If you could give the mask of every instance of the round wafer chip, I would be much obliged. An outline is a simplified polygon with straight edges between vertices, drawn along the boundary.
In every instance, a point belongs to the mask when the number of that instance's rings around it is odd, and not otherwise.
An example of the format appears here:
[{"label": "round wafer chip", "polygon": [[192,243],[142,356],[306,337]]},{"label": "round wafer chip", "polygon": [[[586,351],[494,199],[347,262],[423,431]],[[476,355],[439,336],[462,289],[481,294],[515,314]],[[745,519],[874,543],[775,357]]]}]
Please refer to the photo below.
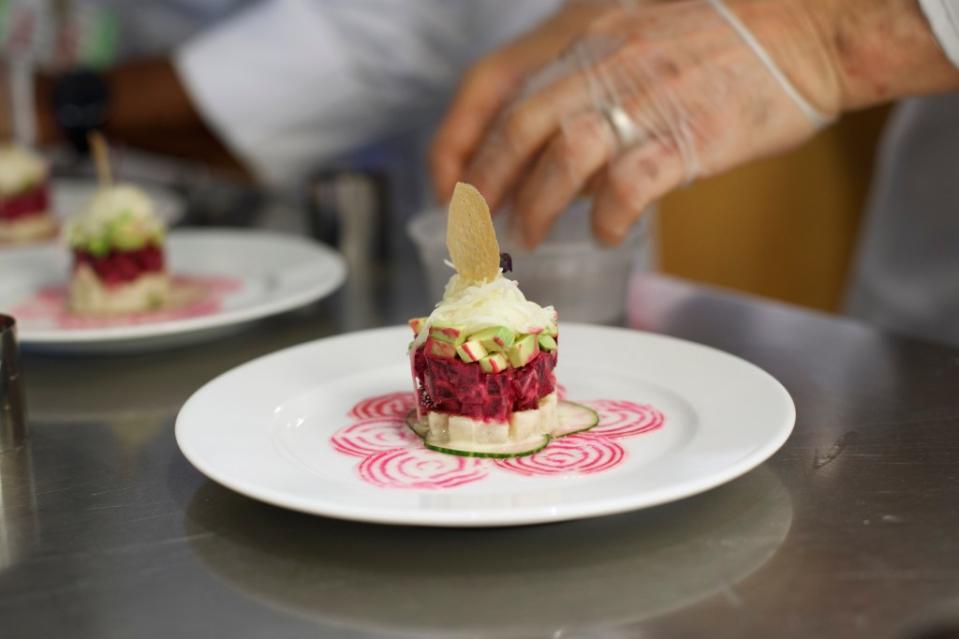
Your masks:
[{"label": "round wafer chip", "polygon": [[467,281],[478,283],[492,280],[499,274],[500,258],[500,251],[488,206],[482,195],[473,186],[460,182],[455,187],[449,209],[447,237],[447,245],[452,262],[460,277]]}]

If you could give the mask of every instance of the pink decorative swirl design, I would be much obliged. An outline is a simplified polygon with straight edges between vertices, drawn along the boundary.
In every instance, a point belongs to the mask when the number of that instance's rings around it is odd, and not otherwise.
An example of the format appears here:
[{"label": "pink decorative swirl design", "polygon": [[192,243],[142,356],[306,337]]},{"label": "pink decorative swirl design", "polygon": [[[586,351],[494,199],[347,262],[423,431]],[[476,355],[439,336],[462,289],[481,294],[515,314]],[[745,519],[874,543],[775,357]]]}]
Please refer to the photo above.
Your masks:
[{"label": "pink decorative swirl design", "polygon": [[360,419],[393,417],[403,419],[416,404],[414,394],[410,392],[394,392],[365,399],[359,402],[348,412],[348,416]]},{"label": "pink decorative swirl design", "polygon": [[488,475],[490,466],[486,460],[453,456],[435,452],[422,448],[401,449],[378,452],[363,459],[357,469],[360,476],[364,481],[383,488],[406,489],[444,489],[453,488],[481,480]]},{"label": "pink decorative swirl design", "polygon": [[600,419],[599,424],[588,432],[614,439],[637,436],[654,431],[662,427],[665,422],[664,416],[660,411],[649,405],[617,400],[594,400],[583,403],[597,411]]},{"label": "pink decorative swirl design", "polygon": [[581,433],[564,437],[553,441],[545,449],[530,456],[504,459],[496,461],[497,468],[527,476],[549,476],[563,474],[592,474],[608,470],[618,465],[625,459],[626,451],[621,445],[605,437],[586,433]]},{"label": "pink decorative swirl design", "polygon": [[342,453],[353,456],[362,457],[389,450],[414,447],[420,444],[419,438],[406,427],[402,420],[391,418],[381,418],[377,417],[356,422],[342,428],[335,432],[331,438],[330,442],[334,449]]},{"label": "pink decorative swirl design", "polygon": [[[412,392],[394,392],[369,398],[357,403],[347,414],[356,421],[336,431],[329,440],[333,448],[343,454],[360,458],[356,470],[363,481],[382,488],[399,489],[439,490],[454,488],[482,480],[495,470],[528,477],[547,476],[586,476],[607,471],[622,463],[627,458],[627,451],[617,440],[642,435],[664,427],[665,416],[652,406],[617,400],[596,400],[584,403],[599,412],[600,423],[589,431],[555,439],[543,450],[529,456],[496,460],[459,457],[428,450],[405,423],[405,416],[416,405]],[[557,393],[565,397],[565,389],[557,384]]]},{"label": "pink decorative swirl design", "polygon": [[68,308],[68,289],[62,286],[47,287],[37,290],[33,296],[14,307],[11,312],[24,322],[52,325],[61,329],[71,330],[101,328],[159,323],[193,318],[219,313],[225,299],[244,287],[242,280],[226,277],[208,277],[174,276],[172,280],[173,293],[176,303],[167,308],[136,313],[102,316],[85,316],[72,313]]}]

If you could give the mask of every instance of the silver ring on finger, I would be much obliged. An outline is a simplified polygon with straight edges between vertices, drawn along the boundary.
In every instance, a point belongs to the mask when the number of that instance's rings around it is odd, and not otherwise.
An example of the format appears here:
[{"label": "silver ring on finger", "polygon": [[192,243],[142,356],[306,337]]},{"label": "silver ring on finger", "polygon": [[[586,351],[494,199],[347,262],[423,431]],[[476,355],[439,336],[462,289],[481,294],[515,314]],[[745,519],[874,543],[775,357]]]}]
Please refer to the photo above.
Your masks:
[{"label": "silver ring on finger", "polygon": [[627,149],[637,145],[646,138],[642,131],[624,109],[618,105],[610,105],[602,108],[602,112],[610,126],[615,136],[620,149]]}]

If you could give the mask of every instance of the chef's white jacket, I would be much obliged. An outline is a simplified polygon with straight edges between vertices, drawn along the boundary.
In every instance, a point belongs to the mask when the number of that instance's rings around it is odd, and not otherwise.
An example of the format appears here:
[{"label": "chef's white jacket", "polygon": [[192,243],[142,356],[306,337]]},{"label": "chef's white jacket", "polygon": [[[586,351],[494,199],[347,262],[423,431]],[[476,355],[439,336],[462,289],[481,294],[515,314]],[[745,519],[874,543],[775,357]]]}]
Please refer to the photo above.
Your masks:
[{"label": "chef's white jacket", "polygon": [[[556,9],[561,0],[272,0],[255,4],[193,37],[176,55],[176,65],[201,111],[226,143],[267,181],[284,182],[299,179],[318,163],[388,133],[414,126],[425,113],[436,112],[471,60],[536,24]],[[899,108],[887,132],[849,291],[848,309],[854,315],[896,331],[959,344],[959,94],[907,101]],[[959,0],[919,0],[946,55],[959,67]]]}]

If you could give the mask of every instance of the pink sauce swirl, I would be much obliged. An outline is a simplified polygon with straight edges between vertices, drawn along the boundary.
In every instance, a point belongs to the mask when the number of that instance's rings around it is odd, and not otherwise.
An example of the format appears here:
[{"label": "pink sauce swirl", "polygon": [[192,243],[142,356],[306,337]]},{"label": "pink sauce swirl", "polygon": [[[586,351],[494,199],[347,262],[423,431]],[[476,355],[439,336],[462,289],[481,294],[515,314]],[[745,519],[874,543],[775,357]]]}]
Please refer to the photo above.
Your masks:
[{"label": "pink sauce swirl", "polygon": [[68,307],[68,290],[61,286],[48,287],[37,290],[34,295],[13,307],[10,312],[26,323],[48,323],[63,329],[87,329],[160,323],[215,314],[221,310],[224,299],[245,288],[242,280],[226,277],[205,277],[173,276],[172,283],[174,290],[186,289],[196,293],[195,299],[181,306],[135,313],[104,316],[88,316],[71,313]]},{"label": "pink sauce swirl", "polygon": [[[455,488],[479,481],[496,472],[531,477],[587,476],[608,471],[623,463],[629,456],[618,440],[640,436],[662,428],[665,422],[664,414],[650,405],[618,400],[596,400],[584,402],[599,412],[600,423],[592,430],[555,439],[544,449],[529,456],[496,460],[459,457],[426,449],[405,423],[404,418],[415,403],[412,393],[394,392],[367,398],[355,404],[347,415],[358,420],[334,432],[330,439],[331,446],[342,454],[360,459],[355,469],[363,481],[381,488],[435,490]],[[554,383],[557,393],[566,391]]]},{"label": "pink sauce swirl", "polygon": [[423,448],[413,449],[400,448],[377,453],[363,459],[357,469],[361,478],[368,483],[385,488],[418,489],[445,489],[457,487],[483,479],[488,475],[490,467],[486,460],[461,457],[434,452]]},{"label": "pink sauce swirl", "polygon": [[415,395],[410,392],[395,392],[365,399],[359,402],[349,411],[348,416],[360,419],[380,417],[393,417],[404,418],[416,405]]},{"label": "pink sauce swirl", "polygon": [[626,451],[622,446],[606,437],[585,433],[563,437],[553,441],[543,450],[528,456],[497,460],[496,464],[501,469],[527,476],[571,474],[591,474],[606,471],[618,465],[625,459]]},{"label": "pink sauce swirl", "polygon": [[420,444],[420,439],[411,431],[407,428],[401,419],[376,417],[369,419],[365,419],[351,424],[338,430],[331,438],[331,445],[338,451],[345,454],[359,457],[363,457],[380,452],[401,448],[408,448]]},{"label": "pink sauce swirl", "polygon": [[611,438],[617,439],[645,434],[661,428],[665,421],[665,417],[660,411],[649,405],[619,400],[595,400],[583,402],[598,412],[600,419],[599,425],[588,432]]}]

